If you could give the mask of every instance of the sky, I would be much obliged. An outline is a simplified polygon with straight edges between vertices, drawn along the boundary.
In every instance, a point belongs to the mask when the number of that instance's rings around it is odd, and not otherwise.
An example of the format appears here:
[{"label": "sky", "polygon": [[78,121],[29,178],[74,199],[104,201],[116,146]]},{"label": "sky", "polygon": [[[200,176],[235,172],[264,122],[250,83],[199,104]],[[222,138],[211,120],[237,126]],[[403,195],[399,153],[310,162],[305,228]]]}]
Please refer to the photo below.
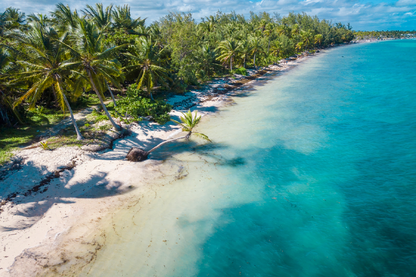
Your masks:
[{"label": "sky", "polygon": [[[146,18],[147,25],[170,12],[191,12],[196,20],[214,14],[218,11],[227,12],[234,11],[239,14],[248,15],[251,10],[256,13],[265,11],[272,14],[276,12],[283,16],[291,12],[305,12],[311,15],[316,15],[321,19],[327,19],[335,22],[350,23],[354,30],[416,30],[416,0],[375,0],[369,1],[355,0],[261,0],[192,0],[111,0],[96,0],[106,5],[112,4],[121,5],[127,4],[131,6],[132,15],[137,17]],[[48,14],[56,4],[61,2],[68,5],[73,9],[82,10],[87,3],[93,5],[97,1],[73,0],[0,0],[0,12],[10,6],[19,9],[27,14],[36,13]]]}]

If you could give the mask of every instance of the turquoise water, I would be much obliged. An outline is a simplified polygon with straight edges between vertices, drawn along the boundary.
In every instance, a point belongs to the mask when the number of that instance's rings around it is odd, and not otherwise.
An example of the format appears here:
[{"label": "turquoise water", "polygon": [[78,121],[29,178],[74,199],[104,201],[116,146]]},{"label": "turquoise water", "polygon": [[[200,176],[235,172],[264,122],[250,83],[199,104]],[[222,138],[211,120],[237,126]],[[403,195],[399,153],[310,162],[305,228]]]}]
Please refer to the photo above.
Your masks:
[{"label": "turquoise water", "polygon": [[213,139],[213,145],[194,145],[191,152],[186,144],[173,145],[168,151],[184,151],[167,161],[183,167],[188,175],[184,178],[156,188],[156,195],[144,197],[146,203],[128,211],[122,211],[115,220],[115,235],[109,234],[107,245],[89,270],[89,274],[101,276],[416,276],[416,70],[416,41],[405,40],[365,44],[337,48],[307,61],[288,73],[268,81],[251,91],[236,98],[236,105],[224,108],[215,116],[204,119],[199,129]]}]

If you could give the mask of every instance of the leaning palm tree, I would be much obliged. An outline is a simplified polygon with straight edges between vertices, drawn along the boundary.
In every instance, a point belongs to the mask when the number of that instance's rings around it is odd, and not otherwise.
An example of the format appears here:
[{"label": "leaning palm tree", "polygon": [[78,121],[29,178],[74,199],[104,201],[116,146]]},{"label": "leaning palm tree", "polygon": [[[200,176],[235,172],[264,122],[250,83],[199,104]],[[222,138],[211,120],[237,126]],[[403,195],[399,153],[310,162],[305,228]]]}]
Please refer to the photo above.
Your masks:
[{"label": "leaning palm tree", "polygon": [[233,68],[233,61],[235,56],[238,55],[241,46],[237,43],[237,41],[230,39],[231,40],[227,40],[220,42],[220,43],[216,50],[217,51],[219,50],[221,54],[218,58],[218,60],[220,60],[224,62],[224,63],[229,61],[230,63],[230,69],[232,72]]},{"label": "leaning palm tree", "polygon": [[132,74],[138,73],[136,81],[138,88],[146,87],[147,91],[149,94],[152,100],[154,100],[153,97],[152,90],[156,82],[160,82],[164,83],[166,79],[169,79],[167,75],[167,70],[162,67],[158,65],[158,58],[159,52],[156,46],[152,44],[151,39],[142,38],[135,43],[137,44],[130,46],[131,52],[123,54],[130,59],[130,64],[124,68],[127,71]]},{"label": "leaning palm tree", "polygon": [[131,161],[142,161],[147,159],[149,154],[164,145],[168,143],[182,139],[189,140],[192,134],[201,138],[207,141],[211,142],[207,135],[198,132],[194,132],[193,130],[199,122],[202,117],[198,115],[196,110],[194,115],[189,109],[187,113],[182,113],[182,117],[181,115],[180,120],[181,121],[171,120],[180,126],[181,126],[183,132],[186,132],[186,135],[179,137],[167,140],[161,143],[147,151],[139,148],[134,147],[130,149],[128,153],[126,158]]},{"label": "leaning palm tree", "polygon": [[64,42],[60,42],[70,50],[72,57],[66,65],[72,68],[71,72],[75,74],[84,80],[88,80],[93,90],[97,95],[100,101],[102,107],[109,120],[116,130],[121,130],[121,127],[114,122],[105,105],[103,100],[104,96],[103,93],[106,89],[106,80],[109,80],[113,84],[117,84],[117,77],[120,76],[120,68],[118,61],[114,57],[117,52],[125,46],[107,47],[104,42],[104,33],[99,31],[97,27],[93,23],[89,22],[85,19],[79,19],[79,25],[76,35],[79,39],[74,47]]},{"label": "leaning palm tree", "polygon": [[20,81],[33,81],[32,85],[25,94],[16,101],[14,105],[16,106],[26,99],[30,101],[29,109],[33,109],[45,90],[51,88],[62,110],[68,109],[73,124],[77,135],[78,140],[83,139],[76,122],[70,105],[67,99],[65,89],[66,85],[65,80],[69,72],[67,65],[64,63],[66,56],[66,51],[60,42],[64,41],[66,37],[59,38],[58,34],[53,28],[43,28],[38,24],[34,24],[27,34],[20,34],[15,37],[20,44],[25,47],[25,54],[18,55],[23,59],[16,62],[27,68],[24,72],[16,74],[16,78]]}]

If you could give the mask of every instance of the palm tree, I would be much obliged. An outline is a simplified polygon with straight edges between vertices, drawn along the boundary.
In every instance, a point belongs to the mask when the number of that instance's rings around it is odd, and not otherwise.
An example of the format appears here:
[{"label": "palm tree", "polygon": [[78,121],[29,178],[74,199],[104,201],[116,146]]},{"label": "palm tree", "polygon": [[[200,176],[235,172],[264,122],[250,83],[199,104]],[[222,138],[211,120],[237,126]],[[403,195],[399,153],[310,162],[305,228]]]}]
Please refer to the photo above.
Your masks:
[{"label": "palm tree", "polygon": [[130,58],[131,64],[123,68],[131,74],[137,74],[136,84],[137,83],[137,88],[141,88],[145,86],[152,100],[154,101],[152,91],[155,83],[160,82],[164,83],[165,79],[169,79],[166,74],[167,70],[162,67],[158,65],[158,59],[159,51],[157,51],[157,47],[153,45],[151,39],[140,38],[142,39],[137,40],[135,45],[130,47],[130,52],[123,54]]},{"label": "palm tree", "polygon": [[19,13],[19,9],[17,9],[9,7],[2,13],[0,13],[0,35],[3,35],[5,31],[7,31],[20,28],[24,22],[25,14],[20,12]]},{"label": "palm tree", "polygon": [[55,11],[51,12],[52,17],[52,21],[56,27],[59,32],[63,32],[72,31],[76,29],[78,25],[79,16],[78,15],[77,11],[72,12],[69,6],[65,6],[64,4],[60,3],[55,6],[56,7]]},{"label": "palm tree", "polygon": [[295,47],[295,48],[298,52],[302,51],[302,50],[304,46],[304,42],[300,41],[302,42],[298,42]]},{"label": "palm tree", "polygon": [[146,160],[149,154],[164,145],[168,143],[182,139],[189,140],[192,134],[201,138],[207,141],[211,142],[207,135],[198,132],[194,132],[193,130],[199,122],[202,117],[198,115],[196,110],[194,115],[189,109],[187,113],[182,113],[182,117],[181,115],[180,120],[181,121],[171,120],[180,126],[181,126],[183,132],[187,132],[186,135],[179,137],[167,140],[163,142],[152,148],[148,151],[135,147],[131,148],[127,155],[127,159],[131,161],[141,161]]},{"label": "palm tree", "polygon": [[113,27],[117,30],[123,30],[125,33],[130,34],[142,35],[142,32],[137,32],[136,28],[137,29],[140,27],[144,27],[145,21],[147,19],[141,19],[139,16],[136,20],[131,17],[130,7],[127,5],[123,6],[116,6],[115,10],[112,11]]},{"label": "palm tree", "polygon": [[299,25],[298,24],[295,24],[292,26],[291,35],[292,33],[292,37],[297,37],[295,36],[299,35],[301,30]]},{"label": "palm tree", "polygon": [[84,80],[88,80],[93,90],[97,95],[100,101],[102,107],[109,120],[116,130],[121,130],[121,127],[114,122],[105,105],[103,100],[105,88],[105,80],[110,80],[113,85],[117,83],[116,78],[120,75],[119,62],[112,57],[124,46],[107,47],[104,43],[104,33],[99,31],[97,27],[93,24],[84,19],[79,19],[79,25],[76,36],[80,38],[74,48],[66,43],[62,42],[70,51],[73,57],[68,61],[68,65],[75,69],[70,70]]},{"label": "palm tree", "polygon": [[26,20],[27,22],[32,24],[36,23],[42,27],[43,28],[47,27],[50,23],[50,21],[47,15],[39,14],[31,14],[29,15],[28,15]]},{"label": "palm tree", "polygon": [[280,41],[279,40],[275,40],[275,42],[274,40],[271,46],[270,53],[270,54],[275,56],[278,57],[282,49],[282,46]]},{"label": "palm tree", "polygon": [[256,61],[256,55],[260,54],[264,52],[263,47],[261,43],[261,42],[260,38],[256,37],[252,37],[251,40],[252,49],[251,53],[253,56],[253,60],[254,66],[257,70]]},{"label": "palm tree", "polygon": [[104,8],[102,3],[96,3],[96,7],[95,8],[87,4],[87,8],[82,11],[86,16],[87,18],[92,20],[100,30],[104,30],[104,29],[111,24],[112,14],[113,5],[107,6],[104,11]]},{"label": "palm tree", "polygon": [[235,56],[238,55],[240,48],[240,44],[236,43],[238,42],[232,39],[228,40],[222,41],[216,49],[217,50],[215,51],[220,50],[221,55],[216,59],[223,61],[224,63],[228,61],[230,62],[230,69],[232,72],[233,68],[233,61]]},{"label": "palm tree", "polygon": [[313,40],[314,37],[312,32],[308,31],[301,30],[301,35],[304,45],[305,43],[305,48],[309,48],[310,44],[314,41]]},{"label": "palm tree", "polygon": [[314,36],[314,43],[320,46],[323,40],[323,36],[322,34],[318,34]]},{"label": "palm tree", "polygon": [[281,53],[283,57],[288,56],[292,54],[294,49],[294,44],[292,40],[287,37],[286,35],[282,35],[279,37],[279,41],[281,46]]},{"label": "palm tree", "polygon": [[3,34],[6,29],[8,23],[7,18],[8,20],[7,15],[6,11],[2,13],[0,13],[0,35],[4,35]]},{"label": "palm tree", "polygon": [[7,112],[11,111],[17,120],[21,123],[23,123],[20,117],[18,112],[14,109],[10,95],[7,95],[7,91],[5,91],[11,87],[11,85],[7,83],[7,79],[12,71],[12,67],[10,65],[11,62],[10,55],[5,49],[0,49],[0,117],[8,126],[12,125],[11,121]]},{"label": "palm tree", "polygon": [[241,58],[243,58],[244,69],[245,67],[246,69],[246,63],[247,59],[251,53],[253,49],[252,44],[251,46],[250,40],[246,39],[244,40],[242,40],[240,44],[240,48]]},{"label": "palm tree", "polygon": [[215,50],[213,50],[207,45],[203,45],[199,50],[197,54],[197,59],[201,66],[205,76],[212,76],[215,71],[217,68],[221,68],[221,64],[218,62],[217,57],[218,56]]},{"label": "palm tree", "polygon": [[57,43],[65,40],[65,36],[60,39],[57,32],[51,28],[42,28],[39,24],[35,24],[27,34],[14,37],[25,47],[26,55],[20,55],[24,60],[17,61],[28,69],[16,75],[17,79],[29,81],[33,80],[33,83],[26,93],[15,102],[15,106],[19,104],[24,100],[29,99],[30,103],[29,108],[33,109],[36,103],[40,98],[42,94],[46,89],[51,88],[58,101],[60,106],[63,111],[67,108],[70,114],[77,136],[78,141],[83,139],[76,122],[70,105],[67,99],[65,89],[65,79],[69,72],[68,67],[65,63],[66,52],[61,43]]}]

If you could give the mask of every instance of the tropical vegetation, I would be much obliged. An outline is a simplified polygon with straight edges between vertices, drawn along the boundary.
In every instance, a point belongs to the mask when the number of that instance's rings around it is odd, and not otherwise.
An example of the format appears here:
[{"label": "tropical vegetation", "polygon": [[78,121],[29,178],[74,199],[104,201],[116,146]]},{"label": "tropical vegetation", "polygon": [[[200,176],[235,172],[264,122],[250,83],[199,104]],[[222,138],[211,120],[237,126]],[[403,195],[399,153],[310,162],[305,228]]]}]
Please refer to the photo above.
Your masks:
[{"label": "tropical vegetation", "polygon": [[[58,121],[49,119],[51,114],[69,115],[72,120],[74,138],[80,140],[84,138],[82,123],[76,121],[73,115],[75,110],[88,106],[93,102],[100,105],[100,114],[106,118],[115,130],[121,130],[121,122],[150,116],[160,124],[169,121],[168,111],[172,108],[163,101],[169,94],[182,93],[213,78],[235,73],[246,75],[248,69],[266,66],[288,57],[307,51],[311,52],[333,45],[348,43],[354,39],[354,32],[349,24],[336,23],[303,13],[289,13],[285,18],[277,14],[253,13],[248,17],[234,13],[220,13],[197,20],[189,13],[171,13],[152,23],[131,14],[130,6],[105,6],[101,4],[89,5],[78,11],[60,2],[50,14],[31,14],[27,16],[17,9],[11,7],[0,13],[0,144],[4,134],[33,127],[40,130],[42,125]],[[46,115],[41,111],[51,111]]]}]

